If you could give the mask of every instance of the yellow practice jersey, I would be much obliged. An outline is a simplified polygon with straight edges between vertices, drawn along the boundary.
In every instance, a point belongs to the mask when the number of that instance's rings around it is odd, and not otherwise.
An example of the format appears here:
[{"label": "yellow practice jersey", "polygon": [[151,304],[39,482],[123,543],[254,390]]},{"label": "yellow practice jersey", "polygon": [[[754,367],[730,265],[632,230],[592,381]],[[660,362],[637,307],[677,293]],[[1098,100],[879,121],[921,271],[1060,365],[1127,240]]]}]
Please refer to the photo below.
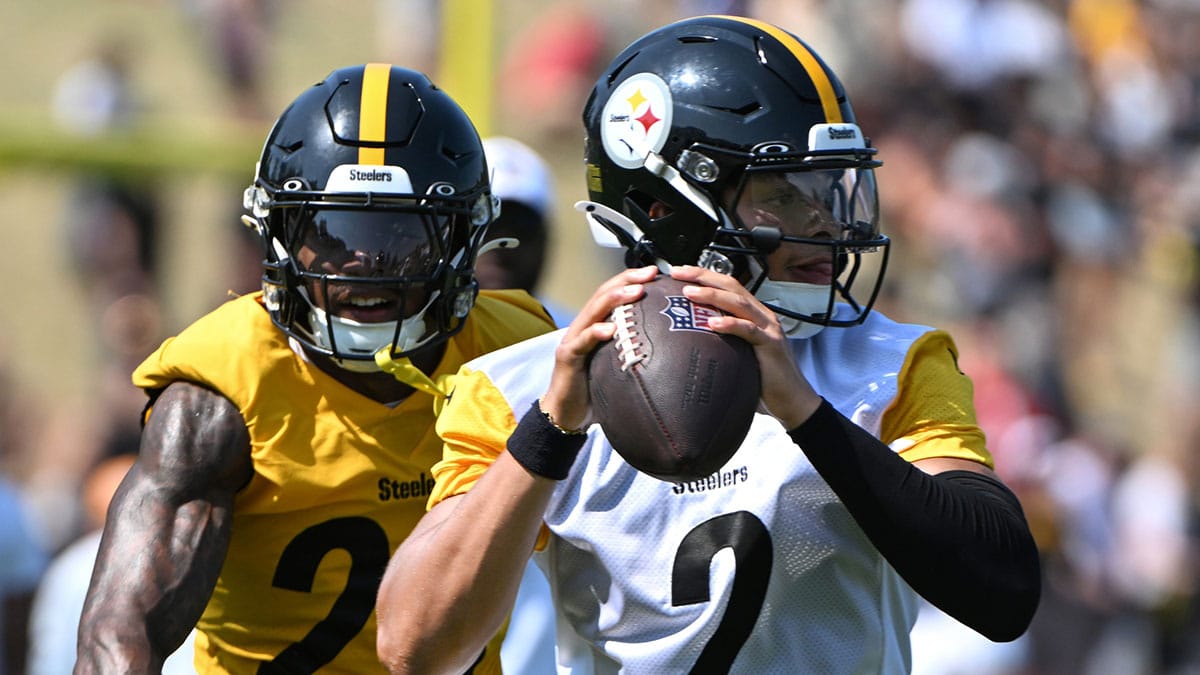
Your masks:
[{"label": "yellow practice jersey", "polygon": [[[254,673],[272,661],[288,672],[381,673],[376,653],[374,605],[377,587],[390,556],[422,516],[434,482],[430,469],[441,457],[441,444],[434,431],[433,397],[418,391],[394,408],[374,401],[340,384],[296,353],[262,306],[259,293],[230,301],[167,341],[134,372],[134,384],[153,392],[181,379],[219,391],[240,409],[249,430],[254,476],[236,497],[230,546],[212,597],[198,625],[195,662],[198,672]],[[444,357],[432,376],[449,375],[473,357],[551,330],[553,326],[538,302],[522,291],[482,292],[462,331],[449,340]],[[489,645],[473,673],[499,673],[499,636]],[[412,597],[412,611],[420,611],[422,598]]]}]

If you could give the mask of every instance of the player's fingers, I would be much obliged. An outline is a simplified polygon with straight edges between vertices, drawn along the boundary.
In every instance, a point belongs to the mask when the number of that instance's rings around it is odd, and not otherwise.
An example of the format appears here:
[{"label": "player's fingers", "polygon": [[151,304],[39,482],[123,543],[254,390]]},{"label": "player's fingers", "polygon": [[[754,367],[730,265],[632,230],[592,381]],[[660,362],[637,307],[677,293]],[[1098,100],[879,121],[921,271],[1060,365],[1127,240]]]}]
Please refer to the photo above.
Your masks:
[{"label": "player's fingers", "polygon": [[710,327],[719,332],[734,334],[756,344],[765,339],[775,339],[778,326],[778,321],[774,313],[741,286],[728,290],[710,286],[688,285],[683,288],[684,295],[694,303],[720,309],[726,315],[710,318]]},{"label": "player's fingers", "polygon": [[638,281],[645,277],[645,273],[631,271],[617,276],[605,283],[592,297],[564,334],[555,352],[555,364],[550,385],[543,399],[544,408],[571,428],[580,428],[590,419],[590,398],[587,386],[586,366],[588,358],[600,344],[612,339],[616,329],[615,324],[609,320],[614,307],[635,300],[645,292]]},{"label": "player's fingers", "polygon": [[583,365],[587,358],[598,345],[612,338],[615,332],[615,325],[611,322],[605,321],[590,324],[575,332],[568,332],[556,349],[556,361],[566,366],[582,370]]},{"label": "player's fingers", "polygon": [[795,402],[797,391],[812,389],[797,367],[777,316],[732,277],[694,267],[672,269],[672,276],[689,284],[684,287],[684,294],[695,303],[706,304],[721,310],[726,315],[711,317],[708,321],[710,327],[717,332],[737,336],[753,345],[760,368],[763,404],[771,411],[782,411]]},{"label": "player's fingers", "polygon": [[575,338],[587,333],[594,324],[609,322],[614,308],[620,305],[634,301],[643,294],[642,284],[647,283],[655,277],[657,271],[652,267],[644,267],[624,271],[602,283],[580,309],[566,331],[566,339]]},{"label": "player's fingers", "polygon": [[588,355],[601,343],[612,338],[615,328],[611,321],[612,312],[617,306],[635,301],[644,294],[643,284],[652,280],[658,272],[653,266],[626,270],[607,280],[599,286],[573,320],[556,351],[556,359],[564,368],[581,370]]},{"label": "player's fingers", "polygon": [[733,292],[744,290],[742,284],[732,276],[692,265],[683,265],[671,267],[671,276],[680,281],[689,282]]},{"label": "player's fingers", "polygon": [[672,267],[672,277],[689,285],[685,286],[685,292],[692,301],[715,307],[729,313],[754,321],[759,324],[768,323],[773,314],[764,306],[736,279],[728,275],[694,266]]}]

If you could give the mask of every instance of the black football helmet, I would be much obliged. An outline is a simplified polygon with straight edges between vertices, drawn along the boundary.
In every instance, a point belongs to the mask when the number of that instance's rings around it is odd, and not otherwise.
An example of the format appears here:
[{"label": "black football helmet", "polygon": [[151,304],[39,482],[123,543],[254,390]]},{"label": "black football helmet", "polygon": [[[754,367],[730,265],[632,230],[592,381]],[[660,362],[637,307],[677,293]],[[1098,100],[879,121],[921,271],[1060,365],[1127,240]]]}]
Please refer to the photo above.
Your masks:
[{"label": "black football helmet", "polygon": [[448,338],[461,328],[478,292],[472,269],[482,239],[499,206],[490,193],[485,155],[475,127],[458,104],[420,73],[388,64],[371,63],[338,69],[297,97],[278,119],[265,142],[253,184],[246,190],[244,203],[253,216],[242,218],[260,234],[264,250],[263,300],[275,324],[310,350],[332,357],[341,367],[364,372],[376,370],[375,354],[386,347],[395,359]]},{"label": "black football helmet", "polygon": [[[576,206],[587,215],[598,243],[626,247],[627,264],[696,264],[735,275],[777,314],[791,337],[805,337],[824,327],[860,324],[870,311],[882,282],[890,240],[879,233],[876,184],[873,173],[876,152],[859,128],[842,84],[821,58],[799,38],[769,23],[733,16],[703,16],[670,24],[640,38],[619,54],[598,80],[585,107],[587,182],[590,200]],[[768,258],[816,246],[829,261],[822,283],[770,279]],[[783,185],[802,197],[764,210],[752,192],[769,183]],[[787,224],[806,217],[811,209],[832,225],[817,232]],[[882,252],[873,262],[863,258],[869,252]],[[855,287],[867,289],[856,300]]]}]

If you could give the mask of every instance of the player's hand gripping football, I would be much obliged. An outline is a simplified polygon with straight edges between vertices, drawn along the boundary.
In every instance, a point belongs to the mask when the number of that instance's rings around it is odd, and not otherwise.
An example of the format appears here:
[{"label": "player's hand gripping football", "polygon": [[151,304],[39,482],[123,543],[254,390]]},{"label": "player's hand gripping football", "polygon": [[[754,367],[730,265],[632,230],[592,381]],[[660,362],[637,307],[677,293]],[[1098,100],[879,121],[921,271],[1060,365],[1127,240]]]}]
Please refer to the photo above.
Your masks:
[{"label": "player's hand gripping football", "polygon": [[554,369],[549,387],[541,402],[542,409],[561,427],[569,429],[581,429],[593,422],[589,394],[587,368],[588,357],[599,344],[612,338],[616,329],[610,317],[617,306],[637,300],[644,292],[642,285],[654,279],[659,272],[654,266],[625,270],[601,284],[572,321],[556,351]]},{"label": "player's hand gripping football", "polygon": [[767,412],[778,419],[788,429],[794,429],[809,418],[822,401],[799,370],[776,314],[764,305],[733,277],[695,266],[672,267],[671,277],[690,284],[683,291],[692,302],[712,306],[725,312],[727,316],[717,316],[709,319],[709,327],[716,332],[737,336],[752,344],[759,363],[762,389],[762,402]]}]

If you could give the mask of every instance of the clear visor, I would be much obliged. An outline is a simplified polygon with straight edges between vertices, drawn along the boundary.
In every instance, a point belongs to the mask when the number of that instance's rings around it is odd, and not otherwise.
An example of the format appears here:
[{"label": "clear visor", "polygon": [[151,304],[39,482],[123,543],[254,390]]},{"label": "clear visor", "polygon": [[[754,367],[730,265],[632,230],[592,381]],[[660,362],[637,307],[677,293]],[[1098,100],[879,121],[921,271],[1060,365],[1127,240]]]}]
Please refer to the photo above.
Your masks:
[{"label": "clear visor", "polygon": [[292,254],[301,271],[314,274],[374,278],[425,278],[431,276],[442,262],[452,216],[400,211],[305,208],[296,219]]},{"label": "clear visor", "polygon": [[734,211],[746,230],[764,226],[779,229],[785,238],[824,240],[857,241],[874,239],[878,235],[877,198],[873,173],[870,169],[843,169],[792,171],[766,170],[748,170],[732,204]]}]

